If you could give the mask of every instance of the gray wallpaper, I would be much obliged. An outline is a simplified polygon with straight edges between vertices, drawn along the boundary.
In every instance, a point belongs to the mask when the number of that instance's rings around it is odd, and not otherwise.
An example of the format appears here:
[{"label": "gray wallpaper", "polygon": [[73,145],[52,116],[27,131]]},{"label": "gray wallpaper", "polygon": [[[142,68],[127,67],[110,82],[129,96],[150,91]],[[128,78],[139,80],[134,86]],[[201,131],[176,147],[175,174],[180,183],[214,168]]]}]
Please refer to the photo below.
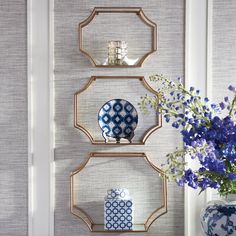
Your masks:
[{"label": "gray wallpaper", "polygon": [[233,0],[228,0],[224,1],[218,0],[214,0],[213,5],[213,98],[217,101],[222,100],[224,96],[229,95],[227,89],[228,85],[232,84],[236,85],[236,76],[235,78],[236,70],[236,40],[235,42],[236,34],[236,2]]},{"label": "gray wallpaper", "polygon": [[[236,82],[235,74],[236,72],[236,44],[235,40],[236,34],[236,14],[235,16],[236,8],[236,2],[232,0],[223,1],[215,0],[213,3],[213,27],[212,31],[213,35],[212,50],[212,97],[213,101],[218,102],[222,102],[224,97],[232,95],[227,89],[230,84],[235,86]],[[219,199],[219,194],[215,191],[213,191],[213,198]]]},{"label": "gray wallpaper", "polygon": [[[74,0],[70,1],[55,0],[55,94],[56,112],[55,116],[56,126],[56,195],[55,218],[55,236],[74,235],[86,236],[91,235],[85,224],[70,213],[69,208],[69,174],[85,159],[89,152],[96,151],[145,151],[152,161],[159,165],[163,162],[164,154],[174,149],[180,141],[176,137],[176,132],[166,125],[151,136],[145,146],[136,146],[108,147],[91,145],[85,134],[73,127],[73,94],[85,84],[91,75],[147,75],[158,72],[162,72],[172,77],[183,76],[184,68],[184,1],[171,0],[123,1]],[[0,2],[0,27],[1,31],[0,44],[0,72],[1,76],[0,97],[0,107],[1,111],[0,120],[1,133],[0,144],[0,235],[15,236],[27,235],[27,89],[26,56],[26,1],[16,0],[9,0]],[[148,17],[159,24],[159,50],[145,62],[143,68],[131,69],[100,69],[93,67],[87,59],[78,51],[77,42],[77,25],[89,15],[94,6],[135,6],[143,8]],[[234,0],[223,1],[219,0],[214,0],[213,8],[213,99],[220,100],[226,94],[225,90],[228,84],[235,83],[236,61],[236,44],[234,39],[236,36],[235,17],[236,5]],[[148,233],[137,234],[142,236],[157,235],[167,236],[176,235],[183,236],[183,191],[170,183],[168,187],[168,213],[160,218],[153,224]],[[86,180],[82,188],[86,189]]]},{"label": "gray wallpaper", "polygon": [[27,174],[28,169],[27,158],[27,94],[27,75],[26,30],[26,0],[11,0],[0,2],[0,66],[0,128],[1,132],[0,139],[0,235],[5,236],[27,236],[27,182],[28,181]]},{"label": "gray wallpaper", "polygon": [[[166,74],[172,78],[183,77],[184,71],[184,0],[123,0],[119,1],[111,0],[73,0],[69,1],[63,0],[55,0],[55,115],[56,131],[55,140],[56,150],[55,154],[56,168],[56,192],[55,215],[55,236],[85,236],[92,235],[109,236],[109,233],[90,233],[86,225],[79,219],[70,213],[69,204],[69,177],[70,173],[84,161],[90,152],[146,152],[151,161],[160,166],[165,160],[165,154],[175,149],[181,142],[175,130],[164,124],[162,128],[158,130],[150,136],[145,145],[134,146],[130,145],[116,146],[92,145],[86,135],[73,127],[73,94],[84,86],[92,75],[124,76],[128,75],[147,76],[157,72]],[[159,50],[145,61],[142,68],[126,68],[110,69],[93,67],[88,59],[78,50],[78,37],[77,28],[79,23],[88,17],[95,6],[142,7],[146,15],[159,26]],[[184,202],[183,189],[176,187],[174,183],[168,183],[168,213],[159,218],[151,227],[148,233],[137,233],[137,235],[148,236],[184,236]],[[135,165],[130,165],[130,171],[125,182],[133,182],[133,176],[143,176],[139,180],[141,186],[145,186],[144,191],[137,189],[132,190],[134,194],[138,191],[145,195],[151,189],[158,189],[158,181],[149,182],[148,168],[143,171]],[[95,198],[91,206],[85,196],[93,190],[100,189],[99,186],[92,187],[91,182],[95,175],[92,171],[88,176],[92,178],[87,180],[85,176],[81,179],[79,190],[84,189],[80,195],[85,197],[83,203],[96,218],[99,214]],[[143,93],[143,89],[132,88],[128,91],[127,84],[124,82],[115,86],[115,92],[120,91],[120,97],[124,96],[128,99],[135,98],[134,103],[138,102],[140,97]],[[107,168],[107,172],[103,176],[102,165],[96,164],[98,168],[94,171],[99,175],[100,184],[108,182],[107,173],[115,174],[113,170]],[[90,117],[96,106],[90,105],[81,110],[81,117]],[[90,93],[94,100],[103,98],[103,84],[97,86],[97,92]],[[125,33],[132,38],[132,30],[128,28]],[[116,172],[124,162],[114,165]],[[111,27],[110,23],[106,22],[104,29]],[[95,125],[90,123],[90,127],[99,130]],[[146,42],[146,35],[143,31],[143,41]],[[148,124],[143,116],[144,125]],[[143,183],[149,183],[149,188]],[[126,233],[127,236],[136,234]],[[102,192],[97,195],[102,196]]]}]

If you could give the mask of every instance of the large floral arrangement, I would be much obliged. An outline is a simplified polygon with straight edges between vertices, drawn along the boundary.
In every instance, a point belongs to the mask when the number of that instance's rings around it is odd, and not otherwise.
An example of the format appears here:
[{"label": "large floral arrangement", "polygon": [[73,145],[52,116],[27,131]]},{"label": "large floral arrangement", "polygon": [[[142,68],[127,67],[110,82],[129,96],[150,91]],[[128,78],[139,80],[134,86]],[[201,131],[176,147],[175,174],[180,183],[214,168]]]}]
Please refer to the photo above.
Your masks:
[{"label": "large floral arrangement", "polygon": [[[162,114],[166,122],[171,122],[173,127],[180,130],[183,138],[183,147],[177,148],[174,152],[167,154],[167,162],[165,165],[165,170],[168,177],[175,180],[180,187],[186,184],[191,187],[203,191],[207,188],[216,188],[221,195],[226,195],[232,193],[236,193],[236,101],[236,88],[231,85],[227,88],[232,92],[232,99],[225,97],[223,102],[216,104],[210,102],[208,98],[201,98],[200,91],[191,86],[188,91],[184,86],[180,79],[175,83],[162,75],[155,75],[150,77],[150,81],[155,81],[158,85],[158,97],[145,96],[141,98],[140,107],[144,112],[148,112],[150,108],[154,108],[157,112]],[[187,164],[190,159],[198,163],[193,168],[189,168]]]}]

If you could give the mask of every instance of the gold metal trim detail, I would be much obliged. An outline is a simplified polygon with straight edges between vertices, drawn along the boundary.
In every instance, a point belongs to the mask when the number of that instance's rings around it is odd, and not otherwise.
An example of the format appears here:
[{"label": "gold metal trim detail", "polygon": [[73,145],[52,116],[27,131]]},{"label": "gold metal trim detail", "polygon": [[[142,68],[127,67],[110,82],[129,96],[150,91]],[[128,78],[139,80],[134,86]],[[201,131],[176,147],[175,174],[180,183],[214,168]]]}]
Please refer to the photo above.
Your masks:
[{"label": "gold metal trim detail", "polygon": [[[117,233],[132,232],[147,232],[155,220],[161,216],[167,213],[167,179],[162,169],[161,169],[152,163],[145,153],[137,152],[122,152],[118,153],[112,152],[93,152],[89,154],[89,155],[86,161],[85,161],[73,171],[70,175],[70,209],[71,213],[82,220],[88,227],[91,232]],[[95,230],[96,226],[102,226],[102,224],[96,224],[84,210],[75,205],[75,192],[73,187],[74,181],[74,176],[78,173],[84,169],[89,162],[91,158],[143,158],[150,166],[152,168],[163,178],[162,185],[163,192],[162,190],[163,203],[160,207],[153,211],[146,221],[142,224],[136,224],[142,226],[144,230],[127,230],[123,231],[101,230]]]},{"label": "gold metal trim detail", "polygon": [[156,130],[162,127],[162,118],[161,114],[157,115],[157,124],[151,127],[146,131],[141,140],[141,141],[137,142],[127,143],[116,143],[111,142],[105,143],[105,141],[101,140],[95,140],[90,132],[83,126],[79,124],[78,119],[78,95],[85,91],[87,89],[88,89],[91,84],[98,79],[126,79],[135,79],[141,81],[141,82],[145,88],[156,96],[159,97],[159,96],[158,92],[153,89],[147,82],[144,77],[145,76],[91,76],[90,80],[88,82],[81,90],[77,91],[74,95],[74,127],[81,130],[82,131],[87,135],[90,140],[92,144],[99,145],[144,145],[150,135]]},{"label": "gold metal trim detail", "polygon": [[[96,67],[106,67],[110,68],[127,67],[141,67],[146,58],[157,50],[157,24],[149,19],[144,13],[141,7],[95,7],[89,17],[79,24],[78,30],[79,38],[79,49],[84,55],[88,57],[92,64]],[[105,65],[97,64],[95,59],[83,48],[83,28],[89,24],[94,18],[97,15],[102,13],[135,13],[142,21],[146,25],[151,28],[152,34],[152,42],[151,51],[147,53],[140,59],[136,65]]]}]

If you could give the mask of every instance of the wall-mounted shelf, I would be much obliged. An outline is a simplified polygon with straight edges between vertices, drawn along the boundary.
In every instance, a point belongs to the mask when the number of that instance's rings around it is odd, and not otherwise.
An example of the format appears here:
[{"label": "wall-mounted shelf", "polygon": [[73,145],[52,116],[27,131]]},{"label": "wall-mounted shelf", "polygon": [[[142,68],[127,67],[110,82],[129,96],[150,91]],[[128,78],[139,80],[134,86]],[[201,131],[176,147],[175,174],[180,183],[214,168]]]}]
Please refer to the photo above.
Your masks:
[{"label": "wall-mounted shelf", "polygon": [[[157,50],[157,25],[148,18],[140,7],[95,7],[89,17],[79,24],[79,48],[82,53],[88,57],[93,65],[97,67],[141,67],[145,59],[151,54]],[[127,43],[128,50],[127,57],[131,60],[124,60],[124,63],[120,64],[111,64],[108,59],[108,41],[123,41]]]},{"label": "wall-mounted shelf", "polygon": [[[138,104],[142,95],[146,94],[158,96],[158,93],[150,87],[143,76],[92,76],[87,84],[81,89],[74,94],[74,124],[75,128],[82,130],[89,138],[92,144],[103,145],[143,145],[151,134],[156,130],[162,126],[161,115],[156,115],[156,113],[145,115],[139,108]],[[104,104],[106,102],[115,98],[121,98],[130,101],[135,107],[138,113],[139,120],[138,123],[132,143],[125,141],[118,143],[114,141],[105,142],[100,128],[98,124],[98,113],[100,109]],[[122,89],[117,90],[117,86]]]},{"label": "wall-mounted shelf", "polygon": [[[145,153],[110,153],[96,152],[90,154],[87,160],[72,172],[70,176],[71,190],[71,199],[70,203],[71,209],[71,213],[83,220],[92,232],[118,232],[118,231],[105,230],[103,222],[103,209],[104,199],[107,189],[113,188],[114,186],[128,188],[133,198],[135,208],[134,215],[134,227],[132,230],[120,231],[119,232],[146,232],[155,220],[167,212],[167,183],[166,178],[162,170],[151,162]],[[100,182],[100,178],[101,172],[103,175],[103,182]]]}]

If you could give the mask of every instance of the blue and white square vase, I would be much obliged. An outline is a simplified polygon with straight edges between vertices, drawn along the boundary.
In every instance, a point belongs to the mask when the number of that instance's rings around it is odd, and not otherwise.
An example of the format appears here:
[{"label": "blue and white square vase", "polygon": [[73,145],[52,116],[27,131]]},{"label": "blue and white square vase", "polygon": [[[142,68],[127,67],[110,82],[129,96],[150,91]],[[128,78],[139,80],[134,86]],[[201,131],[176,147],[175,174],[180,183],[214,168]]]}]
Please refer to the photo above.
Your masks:
[{"label": "blue and white square vase", "polygon": [[132,230],[133,228],[133,211],[134,209],[132,200],[127,189],[119,188],[115,188],[117,189],[111,189],[107,191],[107,196],[105,197],[104,204],[104,229],[109,230]]}]

